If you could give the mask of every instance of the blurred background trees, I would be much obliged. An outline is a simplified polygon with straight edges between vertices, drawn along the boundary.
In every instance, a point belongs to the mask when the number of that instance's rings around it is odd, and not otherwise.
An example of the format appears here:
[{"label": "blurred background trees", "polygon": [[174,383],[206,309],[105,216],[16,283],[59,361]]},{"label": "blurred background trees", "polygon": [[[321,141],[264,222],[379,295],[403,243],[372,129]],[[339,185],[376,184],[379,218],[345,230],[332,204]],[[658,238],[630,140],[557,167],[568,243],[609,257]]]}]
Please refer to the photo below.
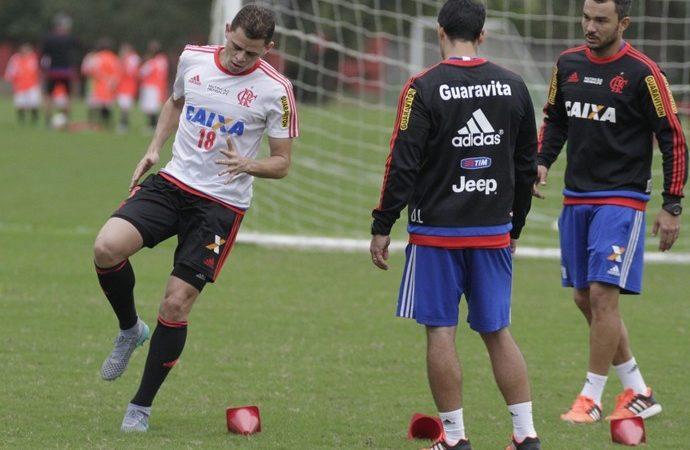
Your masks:
[{"label": "blurred background trees", "polygon": [[211,0],[177,0],[173,1],[129,0],[86,1],[82,0],[1,0],[0,5],[0,42],[16,43],[26,41],[38,44],[51,29],[53,16],[59,12],[67,13],[73,20],[73,33],[87,46],[103,36],[107,36],[117,42],[129,41],[141,52],[145,51],[146,43],[152,39],[157,39],[165,46],[167,52],[177,52],[187,43],[206,43],[209,35]]}]

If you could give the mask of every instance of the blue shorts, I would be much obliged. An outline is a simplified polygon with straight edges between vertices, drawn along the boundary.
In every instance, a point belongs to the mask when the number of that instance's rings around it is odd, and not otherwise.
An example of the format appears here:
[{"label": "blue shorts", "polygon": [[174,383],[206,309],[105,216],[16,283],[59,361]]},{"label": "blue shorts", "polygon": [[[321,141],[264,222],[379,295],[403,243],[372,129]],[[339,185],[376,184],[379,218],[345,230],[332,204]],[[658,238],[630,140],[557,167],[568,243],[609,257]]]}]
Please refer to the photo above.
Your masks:
[{"label": "blue shorts", "polygon": [[645,212],[628,207],[612,205],[565,205],[559,220],[559,228],[561,251],[561,273],[563,286],[585,289],[594,281],[619,286],[623,294],[640,294],[642,285],[645,219]]},{"label": "blue shorts", "polygon": [[457,326],[458,322],[460,299],[464,293],[468,308],[467,321],[473,330],[483,333],[495,332],[510,325],[510,315],[512,284],[512,256],[509,247],[500,249],[447,249],[409,244],[406,249],[406,261],[398,299],[397,317],[413,318],[420,324],[431,326]]}]

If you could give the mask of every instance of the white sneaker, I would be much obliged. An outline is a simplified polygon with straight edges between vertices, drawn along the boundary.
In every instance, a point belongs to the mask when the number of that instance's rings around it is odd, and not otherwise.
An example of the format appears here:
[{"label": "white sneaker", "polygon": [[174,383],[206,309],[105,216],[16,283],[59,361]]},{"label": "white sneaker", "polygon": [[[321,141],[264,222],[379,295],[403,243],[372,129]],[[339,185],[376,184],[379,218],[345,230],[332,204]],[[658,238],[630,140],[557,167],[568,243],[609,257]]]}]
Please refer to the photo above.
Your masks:
[{"label": "white sneaker", "polygon": [[142,345],[149,337],[149,328],[140,318],[135,326],[139,328],[137,333],[123,332],[122,329],[114,342],[114,348],[104,362],[101,368],[101,377],[105,380],[114,380],[123,374],[127,367],[128,363],[135,348]]},{"label": "white sneaker", "polygon": [[151,411],[151,407],[144,407],[130,403],[127,408],[126,412],[121,425],[121,432],[147,432],[148,428],[148,422]]}]

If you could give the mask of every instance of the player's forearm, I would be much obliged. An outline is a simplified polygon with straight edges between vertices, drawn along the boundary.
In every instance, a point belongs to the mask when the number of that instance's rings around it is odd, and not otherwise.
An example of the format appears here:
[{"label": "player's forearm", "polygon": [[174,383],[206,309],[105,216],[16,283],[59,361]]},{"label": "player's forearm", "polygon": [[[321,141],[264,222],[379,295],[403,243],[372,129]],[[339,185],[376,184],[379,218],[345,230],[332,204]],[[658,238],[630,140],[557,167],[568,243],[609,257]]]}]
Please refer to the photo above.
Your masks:
[{"label": "player's forearm", "polygon": [[272,155],[266,158],[251,160],[253,159],[246,160],[246,166],[242,171],[250,175],[261,178],[270,178],[279,179],[284,177],[288,174],[290,165],[290,159],[283,155]]},{"label": "player's forearm", "polygon": [[182,111],[182,107],[184,103],[179,100],[175,101],[174,102],[171,96],[165,103],[161,111],[154,133],[154,135],[148,149],[149,154],[153,152],[158,153],[170,136],[174,133],[178,126],[179,118]]}]

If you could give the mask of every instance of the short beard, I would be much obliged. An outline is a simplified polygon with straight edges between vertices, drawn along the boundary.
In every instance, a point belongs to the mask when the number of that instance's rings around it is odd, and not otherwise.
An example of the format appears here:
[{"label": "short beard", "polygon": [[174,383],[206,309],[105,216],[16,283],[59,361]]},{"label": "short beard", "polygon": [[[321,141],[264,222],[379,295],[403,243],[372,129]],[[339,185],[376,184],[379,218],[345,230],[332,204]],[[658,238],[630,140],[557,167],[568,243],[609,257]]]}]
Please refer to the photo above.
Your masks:
[{"label": "short beard", "polygon": [[589,45],[590,50],[596,51],[596,52],[600,53],[604,53],[608,50],[614,45],[615,45],[618,37],[615,34],[612,38],[606,41],[600,41],[599,45],[593,46]]}]

